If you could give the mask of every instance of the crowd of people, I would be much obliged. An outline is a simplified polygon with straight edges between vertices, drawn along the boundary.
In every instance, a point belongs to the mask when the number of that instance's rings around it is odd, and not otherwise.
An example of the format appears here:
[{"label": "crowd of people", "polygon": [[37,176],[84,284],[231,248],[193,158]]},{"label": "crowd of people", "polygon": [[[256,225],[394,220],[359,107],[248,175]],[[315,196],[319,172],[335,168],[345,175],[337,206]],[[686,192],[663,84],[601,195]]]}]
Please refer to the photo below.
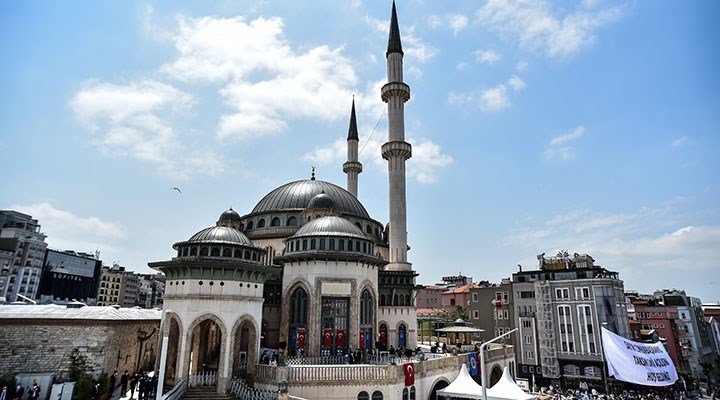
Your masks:
[{"label": "crowd of people", "polygon": [[[125,396],[130,390],[130,395],[129,399],[148,400],[155,397],[155,395],[158,383],[156,374],[144,372],[130,375],[127,369],[121,376],[116,370],[110,377],[109,395],[108,398],[112,398],[118,388],[120,391],[120,398],[125,398]],[[95,385],[94,399],[100,399],[100,383]],[[137,398],[135,396],[137,392]]]},{"label": "crowd of people", "polygon": [[[594,388],[588,389],[587,385],[574,389],[559,390],[552,386],[546,387],[540,387],[541,398],[556,400],[678,400],[695,399],[699,398],[700,392],[699,388],[695,388],[689,387],[685,390],[675,389],[669,388],[665,390],[653,390],[648,388],[638,389],[612,389],[608,395],[600,393]],[[705,392],[710,399],[720,399],[720,386],[713,387],[708,387]]]}]

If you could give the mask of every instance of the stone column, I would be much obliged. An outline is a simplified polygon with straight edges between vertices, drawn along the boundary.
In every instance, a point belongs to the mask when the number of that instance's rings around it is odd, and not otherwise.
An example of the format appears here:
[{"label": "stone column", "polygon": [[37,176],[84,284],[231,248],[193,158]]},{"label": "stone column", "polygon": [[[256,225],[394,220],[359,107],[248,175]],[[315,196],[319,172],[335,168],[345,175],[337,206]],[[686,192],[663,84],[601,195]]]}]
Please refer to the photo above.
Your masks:
[{"label": "stone column", "polygon": [[167,318],[163,322],[162,340],[162,344],[160,356],[160,360],[156,393],[156,400],[162,400],[163,394],[163,390],[166,367],[168,348],[170,328]]}]

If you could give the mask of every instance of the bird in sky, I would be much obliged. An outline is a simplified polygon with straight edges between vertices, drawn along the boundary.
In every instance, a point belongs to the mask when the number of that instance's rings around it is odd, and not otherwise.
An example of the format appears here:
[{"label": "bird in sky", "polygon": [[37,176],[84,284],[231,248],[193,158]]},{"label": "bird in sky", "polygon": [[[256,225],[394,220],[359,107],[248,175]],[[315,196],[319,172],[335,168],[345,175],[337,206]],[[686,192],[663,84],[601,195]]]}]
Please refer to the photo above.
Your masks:
[{"label": "bird in sky", "polygon": [[171,187],[170,190],[174,190],[181,194],[182,192],[180,188],[176,187]]}]

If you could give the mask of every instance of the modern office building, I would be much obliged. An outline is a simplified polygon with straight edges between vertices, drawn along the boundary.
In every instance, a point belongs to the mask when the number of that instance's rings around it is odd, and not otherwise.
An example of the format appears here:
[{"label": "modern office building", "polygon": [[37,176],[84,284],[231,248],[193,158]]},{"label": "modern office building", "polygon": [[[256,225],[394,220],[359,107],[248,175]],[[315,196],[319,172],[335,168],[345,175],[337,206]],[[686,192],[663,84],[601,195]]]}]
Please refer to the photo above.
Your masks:
[{"label": "modern office building", "polygon": [[[45,241],[46,235],[40,232],[41,227],[37,220],[26,214],[10,210],[0,210],[0,239],[4,239],[0,245],[3,250],[2,273],[4,279],[0,279],[4,284],[0,289],[0,298],[7,302],[29,299],[34,299],[37,295],[40,284],[41,273],[47,245]],[[13,251],[12,261],[9,257],[8,251]]]}]

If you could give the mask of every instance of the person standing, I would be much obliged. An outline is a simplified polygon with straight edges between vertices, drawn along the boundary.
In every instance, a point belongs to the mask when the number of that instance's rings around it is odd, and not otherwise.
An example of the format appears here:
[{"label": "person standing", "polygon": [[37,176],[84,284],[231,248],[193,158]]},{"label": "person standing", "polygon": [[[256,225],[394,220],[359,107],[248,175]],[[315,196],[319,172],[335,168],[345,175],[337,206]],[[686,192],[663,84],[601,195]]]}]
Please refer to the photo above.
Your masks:
[{"label": "person standing", "polygon": [[130,394],[130,399],[132,399],[134,398],[134,394],[138,381],[139,376],[136,374],[134,374],[130,380],[130,390],[131,396]]},{"label": "person standing", "polygon": [[29,390],[28,394],[29,396],[29,400],[37,400],[39,399],[41,390],[35,379],[32,386]]},{"label": "person standing", "polygon": [[121,397],[124,397],[127,391],[127,387],[129,382],[129,374],[127,370],[125,370],[125,371],[121,377],[120,381],[121,383]]},{"label": "person standing", "polygon": [[110,385],[109,386],[109,398],[111,398],[113,394],[116,387],[118,372],[116,369],[110,377],[109,380]]},{"label": "person standing", "polygon": [[24,389],[21,384],[18,383],[15,389],[14,395],[13,396],[13,400],[22,400],[22,398],[24,394]]},{"label": "person standing", "polygon": [[93,393],[92,400],[100,400],[100,384],[99,382],[95,384],[93,388]]},{"label": "person standing", "polygon": [[3,386],[2,390],[0,393],[0,400],[10,400],[7,386]]}]

